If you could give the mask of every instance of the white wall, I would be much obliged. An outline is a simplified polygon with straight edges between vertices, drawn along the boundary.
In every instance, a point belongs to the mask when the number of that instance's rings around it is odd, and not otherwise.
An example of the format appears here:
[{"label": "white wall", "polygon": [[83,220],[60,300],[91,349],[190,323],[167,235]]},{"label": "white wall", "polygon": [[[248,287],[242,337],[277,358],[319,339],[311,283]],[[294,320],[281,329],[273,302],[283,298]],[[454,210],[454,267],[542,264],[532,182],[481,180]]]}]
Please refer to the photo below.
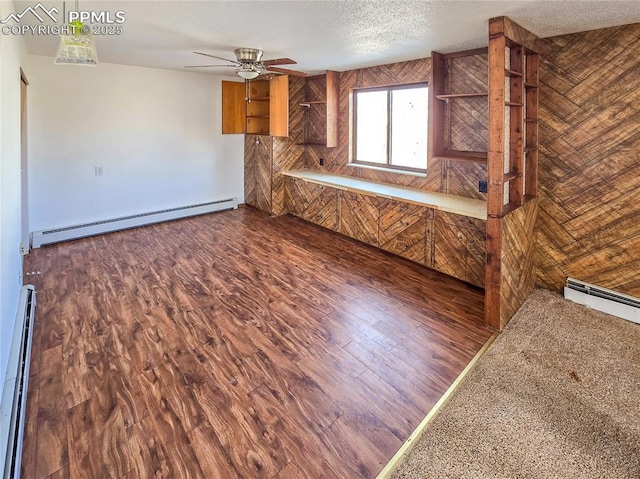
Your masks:
[{"label": "white wall", "polygon": [[[30,231],[60,227],[220,199],[234,197],[243,203],[243,135],[221,135],[221,78],[211,75],[100,63],[98,67],[56,66],[50,57],[31,56],[28,63],[29,175],[29,213]],[[103,167],[103,176],[95,176],[95,167]]]},{"label": "white wall", "polygon": [[[21,158],[20,125],[20,67],[23,56],[23,45],[20,37],[0,34],[0,379],[0,398],[2,392],[17,308],[22,274],[22,257],[20,253],[21,225],[21,176],[20,172]],[[12,10],[12,2],[0,2],[0,18],[5,18]],[[4,451],[0,455],[0,471],[4,470]]]}]

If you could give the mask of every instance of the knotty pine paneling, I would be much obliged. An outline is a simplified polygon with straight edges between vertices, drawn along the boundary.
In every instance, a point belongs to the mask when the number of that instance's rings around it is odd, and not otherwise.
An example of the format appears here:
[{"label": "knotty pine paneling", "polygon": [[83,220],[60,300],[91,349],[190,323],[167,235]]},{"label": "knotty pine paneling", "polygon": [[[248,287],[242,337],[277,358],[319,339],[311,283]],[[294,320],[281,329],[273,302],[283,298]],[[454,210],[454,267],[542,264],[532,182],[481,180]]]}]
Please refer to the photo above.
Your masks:
[{"label": "knotty pine paneling", "polygon": [[635,296],[640,296],[640,204],[638,200],[640,190],[640,23],[549,38],[543,41],[540,72],[540,158],[539,171],[540,197],[537,224],[537,283],[547,288],[560,291],[567,275]]}]

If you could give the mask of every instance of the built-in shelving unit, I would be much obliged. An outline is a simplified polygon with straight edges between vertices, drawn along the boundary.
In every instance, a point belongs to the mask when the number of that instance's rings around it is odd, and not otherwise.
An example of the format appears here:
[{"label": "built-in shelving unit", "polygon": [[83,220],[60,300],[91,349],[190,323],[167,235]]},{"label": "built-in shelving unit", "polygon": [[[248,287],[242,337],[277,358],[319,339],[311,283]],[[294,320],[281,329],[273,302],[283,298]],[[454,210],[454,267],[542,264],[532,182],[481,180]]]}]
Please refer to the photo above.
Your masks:
[{"label": "built-in shelving unit", "polygon": [[335,147],[338,143],[338,112],[339,90],[339,72],[327,71],[325,75],[309,77],[305,79],[305,99],[297,105],[304,110],[304,140],[298,144],[306,146],[314,146]]},{"label": "built-in shelving unit", "polygon": [[504,17],[489,20],[489,47],[488,54],[489,76],[489,111],[487,231],[486,253],[487,263],[485,283],[485,323],[496,329],[502,329],[535,286],[536,273],[535,268],[536,237],[534,228],[537,216],[538,122],[539,61],[538,54],[539,41],[535,35]]},{"label": "built-in shelving unit", "polygon": [[222,82],[222,134],[236,134],[241,133],[287,137],[288,133],[289,100],[288,91],[288,75],[278,75],[269,80],[253,80],[242,83],[225,81]]},{"label": "built-in shelving unit", "polygon": [[[484,84],[480,87],[476,85],[452,85],[449,77],[452,62],[464,61],[464,57],[472,57],[478,55],[486,55],[487,48],[447,54],[441,54],[437,52],[432,52],[432,79],[429,85],[430,91],[430,103],[429,158],[445,159],[464,162],[487,163],[487,150],[473,151],[457,149],[452,143],[451,138],[455,125],[452,120],[452,108],[456,108],[453,102],[470,101],[478,102],[488,98],[488,85]],[[453,89],[463,87],[464,91],[456,91]],[[482,104],[483,110],[486,111],[486,104]],[[487,125],[488,119],[483,119],[484,124]],[[472,106],[468,109],[473,110]]]}]

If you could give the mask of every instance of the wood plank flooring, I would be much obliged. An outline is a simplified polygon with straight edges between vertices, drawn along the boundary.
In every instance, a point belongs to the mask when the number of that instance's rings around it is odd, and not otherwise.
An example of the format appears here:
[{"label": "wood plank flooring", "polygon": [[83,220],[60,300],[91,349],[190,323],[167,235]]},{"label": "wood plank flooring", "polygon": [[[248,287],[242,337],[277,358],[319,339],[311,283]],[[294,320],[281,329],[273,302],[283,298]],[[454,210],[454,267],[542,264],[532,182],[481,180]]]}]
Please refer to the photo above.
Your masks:
[{"label": "wood plank flooring", "polygon": [[42,272],[25,278],[37,286],[37,305],[23,461],[23,478],[226,478],[374,478],[491,334],[479,324],[483,317],[483,292],[461,282],[289,216],[271,218],[249,207],[35,249],[26,259],[25,272]]}]

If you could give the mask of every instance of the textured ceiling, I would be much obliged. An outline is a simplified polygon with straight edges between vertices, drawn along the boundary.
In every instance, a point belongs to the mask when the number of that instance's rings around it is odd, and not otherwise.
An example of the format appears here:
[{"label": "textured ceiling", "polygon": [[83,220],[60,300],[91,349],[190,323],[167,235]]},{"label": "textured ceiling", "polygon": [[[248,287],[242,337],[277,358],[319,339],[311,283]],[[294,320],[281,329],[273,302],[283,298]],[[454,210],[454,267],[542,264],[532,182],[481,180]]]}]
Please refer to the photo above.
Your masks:
[{"label": "textured ceiling", "polygon": [[[191,51],[201,51],[232,59],[235,47],[261,48],[265,53],[264,58],[291,57],[299,63],[294,68],[313,73],[331,69],[338,71],[429,56],[431,51],[450,52],[487,45],[487,20],[492,17],[505,15],[540,36],[544,37],[636,22],[640,22],[640,1],[538,1],[534,0],[490,1],[397,0],[393,1],[205,1],[102,1],[80,0],[79,10],[108,11],[124,11],[126,19],[122,35],[95,37],[99,61],[104,62],[181,70],[184,65],[211,63],[206,58],[195,55]],[[28,51],[33,54],[54,56],[59,38],[49,35],[25,35]],[[233,69],[212,68],[197,71],[233,75]],[[63,1],[41,1],[46,8],[54,6],[62,12]],[[15,1],[16,9],[19,13],[27,6],[37,4],[36,0],[29,2]],[[66,1],[66,9],[72,8],[76,1]],[[38,21],[30,16],[30,22],[34,25]]]}]

